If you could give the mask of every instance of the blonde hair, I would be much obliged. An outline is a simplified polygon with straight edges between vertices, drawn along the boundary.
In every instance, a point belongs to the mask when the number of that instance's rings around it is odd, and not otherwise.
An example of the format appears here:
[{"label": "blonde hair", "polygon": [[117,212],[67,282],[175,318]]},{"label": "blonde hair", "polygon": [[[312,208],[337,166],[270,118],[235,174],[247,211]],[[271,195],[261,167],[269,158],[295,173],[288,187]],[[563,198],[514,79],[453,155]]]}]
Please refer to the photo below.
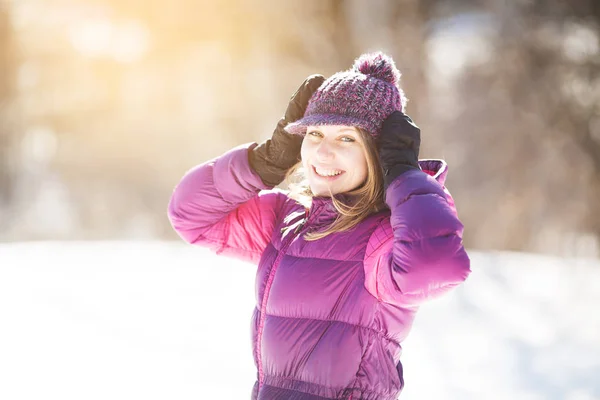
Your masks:
[{"label": "blonde hair", "polygon": [[[308,232],[303,238],[308,241],[312,241],[320,239],[333,233],[346,231],[352,229],[372,213],[379,211],[385,207],[382,169],[379,162],[378,152],[372,135],[360,128],[356,127],[363,140],[364,153],[367,163],[367,177],[365,182],[358,187],[343,194],[351,199],[351,204],[347,204],[331,195],[333,205],[339,214],[331,225],[321,232]],[[314,195],[311,190],[302,167],[302,162],[299,162],[288,171],[286,178],[290,191],[289,196],[308,208]]]}]

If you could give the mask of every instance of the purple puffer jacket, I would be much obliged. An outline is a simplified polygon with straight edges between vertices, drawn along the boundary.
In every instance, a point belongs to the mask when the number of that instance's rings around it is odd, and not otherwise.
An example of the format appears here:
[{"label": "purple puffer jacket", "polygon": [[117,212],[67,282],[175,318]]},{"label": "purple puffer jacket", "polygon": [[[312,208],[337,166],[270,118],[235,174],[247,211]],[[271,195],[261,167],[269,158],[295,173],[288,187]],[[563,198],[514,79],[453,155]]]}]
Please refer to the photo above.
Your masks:
[{"label": "purple puffer jacket", "polygon": [[324,228],[334,220],[336,213],[329,198],[315,198],[309,211],[288,197],[284,191],[268,189],[249,167],[247,151],[253,144],[238,147],[215,159],[195,167],[184,176],[172,195],[168,211],[172,226],[186,242],[211,248],[219,254],[235,256],[258,264],[256,280],[256,306],[252,319],[253,356],[258,372],[251,399],[266,400],[318,400],[325,399],[396,400],[404,384],[400,358],[402,341],[406,338],[420,303],[444,293],[464,281],[470,273],[470,262],[461,240],[463,227],[457,216],[451,196],[443,186],[447,170],[446,163],[436,160],[419,161],[424,172],[416,170],[404,173],[391,184],[386,193],[386,202],[390,209],[371,215],[351,231],[333,234],[316,241],[303,241],[303,233]]}]

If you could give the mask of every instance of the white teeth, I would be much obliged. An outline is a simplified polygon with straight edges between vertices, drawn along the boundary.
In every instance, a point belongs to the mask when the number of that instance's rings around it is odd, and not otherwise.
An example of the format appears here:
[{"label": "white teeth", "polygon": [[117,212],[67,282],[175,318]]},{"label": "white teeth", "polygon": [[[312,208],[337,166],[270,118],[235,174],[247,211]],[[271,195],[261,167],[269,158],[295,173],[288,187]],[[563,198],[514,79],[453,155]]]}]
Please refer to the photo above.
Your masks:
[{"label": "white teeth", "polygon": [[318,175],[323,176],[335,176],[340,174],[344,171],[334,170],[325,170],[314,167]]}]

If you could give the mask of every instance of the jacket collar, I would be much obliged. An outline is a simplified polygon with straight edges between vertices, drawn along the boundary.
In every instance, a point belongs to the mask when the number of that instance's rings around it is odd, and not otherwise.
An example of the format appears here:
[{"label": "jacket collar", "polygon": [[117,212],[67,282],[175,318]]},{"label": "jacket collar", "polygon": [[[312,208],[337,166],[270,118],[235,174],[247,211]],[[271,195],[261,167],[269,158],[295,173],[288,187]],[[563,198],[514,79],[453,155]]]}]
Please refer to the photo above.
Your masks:
[{"label": "jacket collar", "polygon": [[[314,228],[320,228],[326,225],[330,225],[337,217],[339,214],[334,205],[331,197],[317,196],[312,198],[310,208],[306,210],[306,221],[308,225]],[[334,197],[342,203],[350,205],[353,201],[353,196],[343,193],[334,195]]]}]

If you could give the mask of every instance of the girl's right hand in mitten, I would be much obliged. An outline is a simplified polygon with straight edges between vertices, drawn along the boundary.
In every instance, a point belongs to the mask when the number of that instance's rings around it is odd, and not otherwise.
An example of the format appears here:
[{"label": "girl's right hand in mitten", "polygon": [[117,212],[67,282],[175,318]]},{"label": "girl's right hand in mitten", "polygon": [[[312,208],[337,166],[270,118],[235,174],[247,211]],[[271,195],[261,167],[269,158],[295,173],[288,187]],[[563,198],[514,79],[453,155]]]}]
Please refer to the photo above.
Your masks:
[{"label": "girl's right hand in mitten", "polygon": [[325,79],[322,75],[317,74],[309,76],[292,96],[290,100],[284,116],[279,121],[273,133],[272,137],[254,148],[249,153],[249,161],[252,168],[260,177],[264,184],[272,187],[276,186],[282,182],[288,170],[298,162],[300,161],[300,151],[303,137],[299,135],[294,135],[289,133],[284,129],[287,124],[295,121],[303,117],[309,100],[314,92],[318,89]]}]

